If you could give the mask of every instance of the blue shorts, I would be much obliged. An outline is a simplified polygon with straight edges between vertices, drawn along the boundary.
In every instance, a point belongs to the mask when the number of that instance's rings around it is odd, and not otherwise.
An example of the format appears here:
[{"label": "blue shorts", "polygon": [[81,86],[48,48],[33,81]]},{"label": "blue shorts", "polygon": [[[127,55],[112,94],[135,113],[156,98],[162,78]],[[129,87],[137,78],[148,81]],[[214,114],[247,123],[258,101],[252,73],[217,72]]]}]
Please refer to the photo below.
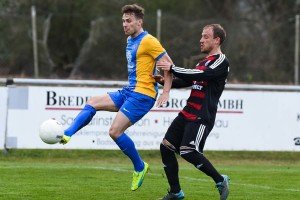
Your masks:
[{"label": "blue shorts", "polygon": [[132,91],[131,90],[127,88],[123,88],[122,90],[118,90],[117,92],[109,92],[108,94],[111,98],[115,105],[119,110],[120,111],[127,116],[132,124],[136,123],[139,120],[146,114],[148,113],[153,106],[155,102],[155,99],[146,95]]}]

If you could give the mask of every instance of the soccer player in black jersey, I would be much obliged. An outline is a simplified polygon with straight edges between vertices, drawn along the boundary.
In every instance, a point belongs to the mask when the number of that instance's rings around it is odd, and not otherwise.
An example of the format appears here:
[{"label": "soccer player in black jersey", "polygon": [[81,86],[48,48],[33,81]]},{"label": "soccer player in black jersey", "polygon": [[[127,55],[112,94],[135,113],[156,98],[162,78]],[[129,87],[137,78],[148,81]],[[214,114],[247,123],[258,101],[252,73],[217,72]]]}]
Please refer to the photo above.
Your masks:
[{"label": "soccer player in black jersey", "polygon": [[[178,163],[174,153],[178,153],[184,159],[192,164],[198,169],[213,179],[220,194],[220,200],[226,200],[229,193],[229,177],[225,175],[221,175],[204,155],[203,150],[206,139],[214,125],[217,109],[219,99],[224,89],[229,70],[229,63],[226,57],[221,50],[221,45],[225,39],[226,33],[222,26],[218,24],[212,24],[204,26],[200,42],[200,46],[201,52],[208,55],[196,65],[194,69],[188,69],[176,66],[167,61],[157,61],[157,67],[162,70],[171,72],[175,77],[172,84],[172,88],[192,87],[190,95],[184,108],[174,120],[168,129],[160,146],[160,149],[165,172],[171,189],[163,199],[165,200],[172,199],[184,199],[184,194],[180,186],[178,172]],[[163,77],[155,77],[159,83],[163,84]]]}]

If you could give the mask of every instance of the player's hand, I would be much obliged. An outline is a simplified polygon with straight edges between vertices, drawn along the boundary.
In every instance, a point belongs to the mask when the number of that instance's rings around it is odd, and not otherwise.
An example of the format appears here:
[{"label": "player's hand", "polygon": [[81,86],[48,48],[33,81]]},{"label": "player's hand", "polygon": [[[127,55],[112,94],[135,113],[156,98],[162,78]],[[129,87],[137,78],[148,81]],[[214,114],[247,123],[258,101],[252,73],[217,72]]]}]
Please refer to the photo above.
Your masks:
[{"label": "player's hand", "polygon": [[164,77],[161,75],[149,75],[153,78],[154,78],[155,81],[162,85],[164,84]]},{"label": "player's hand", "polygon": [[169,97],[169,92],[163,92],[159,97],[156,104],[157,107],[160,107],[168,101]]},{"label": "player's hand", "polygon": [[162,70],[165,71],[170,71],[172,63],[168,61],[164,60],[165,61],[157,61],[156,66],[157,68]]}]

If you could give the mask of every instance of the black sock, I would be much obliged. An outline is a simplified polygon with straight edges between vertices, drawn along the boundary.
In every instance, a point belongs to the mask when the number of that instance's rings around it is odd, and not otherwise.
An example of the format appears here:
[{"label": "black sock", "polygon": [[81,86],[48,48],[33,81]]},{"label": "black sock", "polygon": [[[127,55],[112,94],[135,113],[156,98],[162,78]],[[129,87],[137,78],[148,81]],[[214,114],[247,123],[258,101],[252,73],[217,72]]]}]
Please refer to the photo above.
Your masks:
[{"label": "black sock", "polygon": [[200,170],[207,175],[211,177],[216,182],[214,183],[222,182],[223,180],[223,178],[214,167],[206,157],[202,154],[194,150],[188,153],[182,154],[181,157],[195,166],[196,168]]},{"label": "black sock", "polygon": [[160,150],[162,158],[162,161],[164,165],[164,170],[168,180],[170,187],[170,192],[173,193],[177,193],[181,190],[179,181],[178,172],[178,164],[177,159],[175,155],[175,152],[169,149],[162,144],[160,146]]}]

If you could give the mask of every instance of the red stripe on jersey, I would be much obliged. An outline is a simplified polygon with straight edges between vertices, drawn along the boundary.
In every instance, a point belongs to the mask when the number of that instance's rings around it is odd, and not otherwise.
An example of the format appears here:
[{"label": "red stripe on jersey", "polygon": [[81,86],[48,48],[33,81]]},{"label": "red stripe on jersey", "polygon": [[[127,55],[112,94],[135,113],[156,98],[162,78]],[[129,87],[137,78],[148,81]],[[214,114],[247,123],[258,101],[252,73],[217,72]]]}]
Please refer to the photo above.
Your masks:
[{"label": "red stripe on jersey", "polygon": [[192,90],[191,95],[189,96],[196,97],[203,99],[205,97],[205,93],[201,91],[197,90]]},{"label": "red stripe on jersey", "polygon": [[187,104],[191,107],[197,110],[200,110],[202,106],[201,104],[191,103],[193,102],[188,102]]},{"label": "red stripe on jersey", "polygon": [[205,71],[207,68],[208,67],[201,65],[203,66],[197,66],[196,69]]},{"label": "red stripe on jersey", "polygon": [[193,114],[189,113],[184,110],[182,110],[181,113],[186,119],[195,120],[197,119],[197,116]]},{"label": "red stripe on jersey", "polygon": [[216,60],[216,56],[214,55],[209,55],[211,56],[207,56],[205,60]]}]

